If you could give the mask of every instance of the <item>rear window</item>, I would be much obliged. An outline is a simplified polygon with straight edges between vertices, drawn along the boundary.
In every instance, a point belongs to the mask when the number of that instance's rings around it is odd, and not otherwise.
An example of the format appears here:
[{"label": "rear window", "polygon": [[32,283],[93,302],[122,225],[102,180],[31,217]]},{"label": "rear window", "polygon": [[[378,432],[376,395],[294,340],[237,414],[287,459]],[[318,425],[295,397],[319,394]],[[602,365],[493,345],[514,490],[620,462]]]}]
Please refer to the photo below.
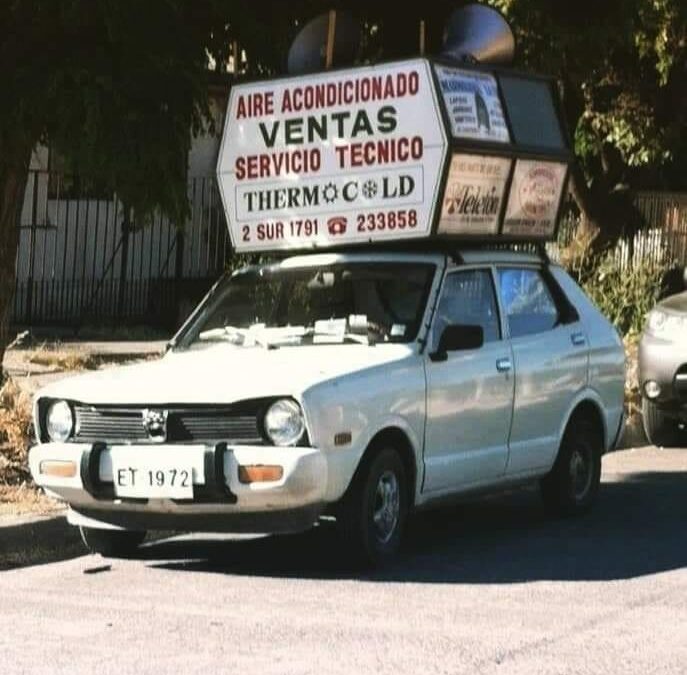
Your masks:
[{"label": "rear window", "polygon": [[536,269],[526,268],[501,268],[498,272],[500,295],[504,313],[509,326],[510,336],[515,338],[527,335],[545,332],[552,329],[560,323],[559,312],[553,297],[540,271]]}]

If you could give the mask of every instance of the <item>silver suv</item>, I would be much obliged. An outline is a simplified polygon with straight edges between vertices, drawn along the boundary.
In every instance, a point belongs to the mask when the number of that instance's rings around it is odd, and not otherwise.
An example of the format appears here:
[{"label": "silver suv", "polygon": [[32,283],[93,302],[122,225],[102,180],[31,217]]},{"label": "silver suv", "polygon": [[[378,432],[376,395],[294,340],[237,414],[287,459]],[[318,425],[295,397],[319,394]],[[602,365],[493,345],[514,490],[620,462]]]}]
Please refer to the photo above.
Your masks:
[{"label": "silver suv", "polygon": [[642,408],[645,433],[650,443],[661,446],[676,446],[687,444],[687,432],[685,428],[687,421],[687,291],[662,300],[650,313],[639,347],[639,378],[642,397]]}]

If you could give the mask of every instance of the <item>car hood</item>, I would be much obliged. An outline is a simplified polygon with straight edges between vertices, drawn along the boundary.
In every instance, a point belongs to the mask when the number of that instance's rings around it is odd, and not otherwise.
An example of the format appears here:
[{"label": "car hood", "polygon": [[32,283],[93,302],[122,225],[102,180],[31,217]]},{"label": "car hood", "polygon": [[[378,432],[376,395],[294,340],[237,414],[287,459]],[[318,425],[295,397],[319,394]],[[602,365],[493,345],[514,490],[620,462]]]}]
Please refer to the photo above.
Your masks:
[{"label": "car hood", "polygon": [[675,313],[687,313],[687,292],[683,292],[678,294],[670,296],[659,303],[659,307]]},{"label": "car hood", "polygon": [[405,358],[414,353],[414,345],[392,344],[371,346],[359,345],[338,345],[289,347],[271,350],[260,347],[237,347],[226,344],[216,344],[193,350],[172,352],[158,360],[104,370],[68,378],[45,387],[38,393],[38,397],[62,398],[90,404],[159,405],[182,403],[229,403],[240,400],[277,395],[289,395],[298,398],[310,387],[336,377]]}]

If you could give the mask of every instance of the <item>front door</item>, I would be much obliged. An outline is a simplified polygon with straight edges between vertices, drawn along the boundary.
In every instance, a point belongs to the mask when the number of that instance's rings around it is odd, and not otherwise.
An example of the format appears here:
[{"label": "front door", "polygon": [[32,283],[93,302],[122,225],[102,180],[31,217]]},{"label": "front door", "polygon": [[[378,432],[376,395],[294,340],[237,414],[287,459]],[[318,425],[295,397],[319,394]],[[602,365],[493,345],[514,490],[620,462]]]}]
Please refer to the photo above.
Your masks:
[{"label": "front door", "polygon": [[511,348],[502,335],[491,268],[480,268],[449,272],[446,277],[432,328],[430,353],[436,348],[445,325],[480,325],[484,333],[484,345],[474,350],[449,352],[446,361],[433,361],[427,354],[426,363],[427,397],[427,418],[425,432],[425,479],[423,491],[431,493],[449,492],[493,480],[504,474],[508,458],[508,439],[513,405],[514,377]]}]

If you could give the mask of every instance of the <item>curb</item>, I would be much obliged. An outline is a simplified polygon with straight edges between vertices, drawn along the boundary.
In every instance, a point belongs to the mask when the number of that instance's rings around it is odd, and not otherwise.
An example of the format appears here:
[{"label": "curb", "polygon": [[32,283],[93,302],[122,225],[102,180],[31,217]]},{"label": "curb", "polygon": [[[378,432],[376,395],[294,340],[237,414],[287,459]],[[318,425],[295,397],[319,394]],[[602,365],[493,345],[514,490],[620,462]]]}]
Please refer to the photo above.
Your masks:
[{"label": "curb", "polygon": [[62,560],[85,553],[78,529],[68,524],[66,518],[66,511],[61,511],[54,514],[39,516],[34,515],[14,517],[0,517],[0,570],[8,569]]}]

